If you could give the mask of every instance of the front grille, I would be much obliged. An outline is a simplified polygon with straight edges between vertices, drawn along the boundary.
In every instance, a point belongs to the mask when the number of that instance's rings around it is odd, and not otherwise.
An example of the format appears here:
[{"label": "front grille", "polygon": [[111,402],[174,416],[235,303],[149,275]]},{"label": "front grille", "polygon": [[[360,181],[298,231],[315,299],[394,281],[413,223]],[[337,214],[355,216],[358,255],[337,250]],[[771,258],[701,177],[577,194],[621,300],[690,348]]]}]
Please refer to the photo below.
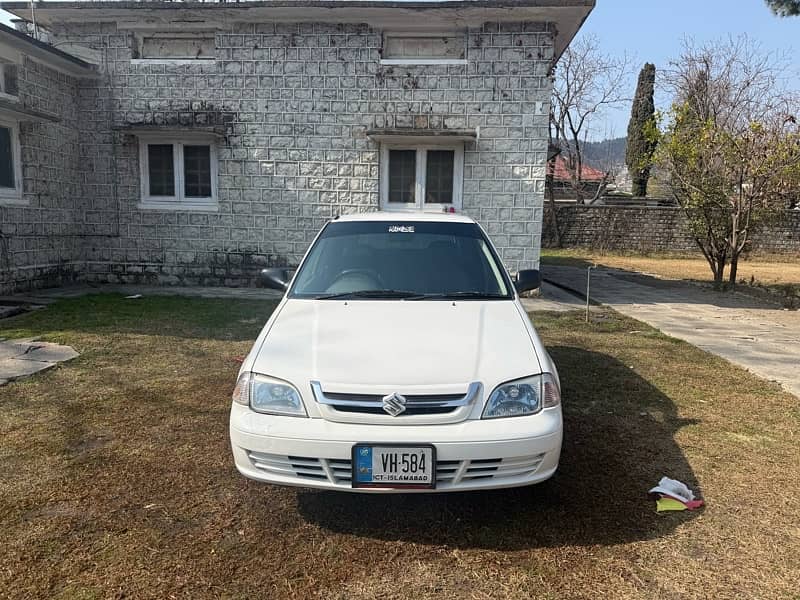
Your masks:
[{"label": "front grille", "polygon": [[[353,423],[374,423],[400,425],[411,424],[427,424],[459,422],[468,417],[476,401],[481,395],[482,387],[479,382],[472,382],[463,393],[431,394],[396,393],[374,390],[380,393],[354,393],[338,391],[324,391],[321,382],[311,381],[311,387],[322,417],[330,421]],[[387,402],[383,400],[388,397]]]},{"label": "front grille", "polygon": [[[538,468],[544,458],[545,453],[534,455],[501,459],[437,460],[436,467],[437,488],[456,487],[460,484],[481,480],[499,480],[532,475]],[[350,487],[352,476],[352,464],[350,459],[326,459],[292,456],[283,456],[249,451],[248,455],[254,467],[268,473],[310,481],[324,481],[343,486]]]},{"label": "front grille", "polygon": [[267,473],[301,479],[329,481],[335,483],[349,483],[351,479],[351,459],[322,459],[307,457],[285,456],[249,451],[248,455],[254,467]]},{"label": "front grille", "polygon": [[[341,412],[345,412],[380,415],[387,414],[383,409],[383,396],[379,395],[332,393],[326,392],[325,397],[333,402],[330,406]],[[408,402],[408,406],[404,412],[397,417],[400,418],[417,415],[446,414],[452,412],[458,408],[454,406],[442,406],[441,404],[460,400],[465,395],[461,394],[451,394],[447,395],[406,395],[405,397]],[[348,403],[355,402],[374,404],[374,406],[359,406]],[[429,402],[431,406],[424,405]]]},{"label": "front grille", "polygon": [[521,476],[533,474],[538,468],[544,457],[544,453],[536,455],[501,459],[476,459],[465,461],[437,461],[437,481],[456,481],[460,482],[484,479],[492,479]]}]

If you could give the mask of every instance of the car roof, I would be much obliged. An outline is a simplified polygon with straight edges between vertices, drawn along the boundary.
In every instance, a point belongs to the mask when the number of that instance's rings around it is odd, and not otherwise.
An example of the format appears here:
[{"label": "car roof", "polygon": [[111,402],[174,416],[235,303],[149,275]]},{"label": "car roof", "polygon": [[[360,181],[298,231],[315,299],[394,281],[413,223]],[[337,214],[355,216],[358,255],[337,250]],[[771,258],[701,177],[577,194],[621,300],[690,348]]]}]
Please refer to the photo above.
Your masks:
[{"label": "car roof", "polygon": [[404,212],[379,211],[337,216],[334,220],[338,222],[350,222],[354,221],[363,222],[377,221],[408,222],[414,221],[437,222],[475,223],[474,219],[468,216],[457,213],[431,212]]}]

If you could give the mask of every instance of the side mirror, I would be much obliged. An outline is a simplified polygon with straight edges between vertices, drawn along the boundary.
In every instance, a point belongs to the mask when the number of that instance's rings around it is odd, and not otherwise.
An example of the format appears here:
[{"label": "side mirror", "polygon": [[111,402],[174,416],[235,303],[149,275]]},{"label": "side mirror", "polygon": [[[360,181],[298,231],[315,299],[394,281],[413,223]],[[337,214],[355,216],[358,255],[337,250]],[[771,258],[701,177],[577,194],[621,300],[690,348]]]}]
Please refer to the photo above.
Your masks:
[{"label": "side mirror", "polygon": [[290,279],[290,269],[284,268],[268,268],[263,270],[259,273],[258,280],[259,286],[286,292]]},{"label": "side mirror", "polygon": [[514,285],[518,293],[522,293],[537,289],[541,286],[541,274],[539,270],[533,269],[528,269],[519,271],[515,280]]}]

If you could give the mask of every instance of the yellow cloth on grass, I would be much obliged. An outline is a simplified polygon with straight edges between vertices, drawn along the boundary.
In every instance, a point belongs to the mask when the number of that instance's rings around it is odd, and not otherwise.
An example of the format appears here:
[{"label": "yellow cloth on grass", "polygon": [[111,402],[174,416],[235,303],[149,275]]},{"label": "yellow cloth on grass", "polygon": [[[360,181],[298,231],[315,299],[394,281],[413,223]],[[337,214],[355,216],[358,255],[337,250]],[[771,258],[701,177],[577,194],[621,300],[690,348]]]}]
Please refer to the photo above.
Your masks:
[{"label": "yellow cloth on grass", "polygon": [[656,508],[658,513],[672,511],[682,511],[687,510],[687,507],[681,502],[672,498],[662,497],[657,500],[656,504],[657,504]]}]

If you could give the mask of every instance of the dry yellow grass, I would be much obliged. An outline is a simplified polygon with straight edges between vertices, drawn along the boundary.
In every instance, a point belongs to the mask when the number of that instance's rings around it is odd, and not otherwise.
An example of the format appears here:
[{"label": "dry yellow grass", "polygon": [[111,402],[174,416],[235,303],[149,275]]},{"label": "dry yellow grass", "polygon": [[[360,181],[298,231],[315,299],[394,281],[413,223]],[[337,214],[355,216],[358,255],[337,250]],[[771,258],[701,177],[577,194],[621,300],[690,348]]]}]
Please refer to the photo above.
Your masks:
[{"label": "dry yellow grass", "polygon": [[[62,302],[27,316],[0,322],[0,337],[37,335],[74,346],[83,354],[76,360],[0,391],[0,598],[335,598],[339,599],[632,598],[796,598],[800,576],[800,496],[795,492],[800,475],[800,412],[798,399],[726,362],[610,311],[587,325],[580,314],[536,314],[535,321],[559,366],[564,387],[565,441],[560,473],[546,484],[518,490],[434,496],[361,496],[272,487],[243,479],[233,468],[227,433],[229,397],[238,364],[273,305],[240,301],[98,296]],[[663,474],[679,478],[701,492],[709,504],[703,512],[656,515],[646,492]]]},{"label": "dry yellow grass", "polygon": [[[568,249],[564,250],[543,250],[544,261],[554,263],[576,259],[609,267],[650,274],[669,279],[686,279],[711,282],[713,278],[708,264],[702,256],[646,256],[596,252],[582,249]],[[800,285],[800,258],[787,256],[770,256],[743,260],[738,267],[738,278],[747,282],[754,280],[758,283],[768,286],[777,285]]]}]

